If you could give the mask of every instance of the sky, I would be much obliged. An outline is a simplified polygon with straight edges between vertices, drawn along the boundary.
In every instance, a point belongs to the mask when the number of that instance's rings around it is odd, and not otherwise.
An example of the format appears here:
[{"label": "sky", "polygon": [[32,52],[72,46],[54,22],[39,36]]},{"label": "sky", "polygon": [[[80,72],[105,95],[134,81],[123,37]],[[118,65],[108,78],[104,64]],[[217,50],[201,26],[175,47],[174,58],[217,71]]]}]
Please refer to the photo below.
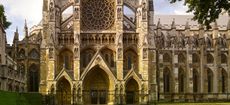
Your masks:
[{"label": "sky", "polygon": [[[19,33],[19,37],[21,40],[24,36],[24,32],[23,32],[25,20],[27,21],[27,24],[28,28],[29,28],[37,24],[41,21],[42,17],[42,8],[43,0],[0,0],[0,4],[2,4],[3,5],[5,9],[5,13],[7,17],[7,19],[13,24],[6,30],[7,38],[7,43],[12,44],[12,42],[15,30],[18,28]],[[189,13],[186,13],[187,7],[184,6],[182,1],[174,4],[170,4],[169,1],[170,0],[154,0],[154,10],[156,15],[164,15],[168,14],[173,15],[186,15]]]}]

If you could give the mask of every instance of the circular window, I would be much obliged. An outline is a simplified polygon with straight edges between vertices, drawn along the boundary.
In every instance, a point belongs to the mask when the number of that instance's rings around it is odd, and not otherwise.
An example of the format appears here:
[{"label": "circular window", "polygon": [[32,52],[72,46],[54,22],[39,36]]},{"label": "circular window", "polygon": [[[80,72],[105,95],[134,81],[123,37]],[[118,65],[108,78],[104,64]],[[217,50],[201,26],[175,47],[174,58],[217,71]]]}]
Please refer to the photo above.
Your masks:
[{"label": "circular window", "polygon": [[106,29],[110,28],[113,24],[115,19],[114,18],[114,14],[115,10],[114,9],[115,5],[113,1],[111,0],[83,0],[82,3],[82,23],[84,28],[94,30],[99,30]]}]

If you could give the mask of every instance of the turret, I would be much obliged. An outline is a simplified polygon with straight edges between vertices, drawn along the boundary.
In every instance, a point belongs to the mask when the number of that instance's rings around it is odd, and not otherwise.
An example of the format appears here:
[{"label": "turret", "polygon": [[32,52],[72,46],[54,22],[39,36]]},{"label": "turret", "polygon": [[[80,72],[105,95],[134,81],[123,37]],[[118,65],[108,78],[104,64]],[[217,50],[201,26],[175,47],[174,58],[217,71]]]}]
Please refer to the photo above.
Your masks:
[{"label": "turret", "polygon": [[174,17],[171,25],[171,27],[172,35],[175,36],[176,36],[176,30],[175,19]]},{"label": "turret", "polygon": [[14,31],[14,35],[13,44],[15,44],[19,41],[19,37],[18,28],[17,26],[15,33]]},{"label": "turret", "polygon": [[158,19],[157,28],[157,35],[161,35],[161,31],[162,27],[160,20],[160,18]]},{"label": "turret", "polygon": [[24,35],[26,39],[28,36],[28,32],[27,21],[25,20],[24,31]]},{"label": "turret", "polygon": [[213,30],[213,37],[212,35],[213,39],[218,38],[218,26],[216,21],[215,20],[214,25],[212,28]]},{"label": "turret", "polygon": [[189,21],[188,19],[185,25],[185,36],[188,37],[190,36],[190,30]]},{"label": "turret", "polygon": [[200,24],[199,27],[199,39],[204,37],[204,28],[202,24]]}]

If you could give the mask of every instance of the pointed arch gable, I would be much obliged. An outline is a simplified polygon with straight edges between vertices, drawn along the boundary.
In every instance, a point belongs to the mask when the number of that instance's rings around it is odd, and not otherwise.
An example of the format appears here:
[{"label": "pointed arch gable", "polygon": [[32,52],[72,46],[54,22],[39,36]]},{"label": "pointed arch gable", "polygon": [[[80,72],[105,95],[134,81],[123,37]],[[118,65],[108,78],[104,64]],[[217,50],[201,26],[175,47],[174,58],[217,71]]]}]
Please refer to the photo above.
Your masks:
[{"label": "pointed arch gable", "polygon": [[97,52],[88,65],[82,74],[81,79],[82,80],[84,80],[88,73],[92,70],[93,70],[94,67],[98,66],[104,71],[105,71],[106,74],[115,82],[116,82],[116,79],[113,73],[112,74],[112,69],[106,64],[104,60],[100,54],[100,52]]},{"label": "pointed arch gable", "polygon": [[72,81],[71,83],[72,79],[69,75],[65,70],[64,68],[57,76],[54,80],[57,81],[62,80],[60,79],[65,78],[70,84],[72,88]]},{"label": "pointed arch gable", "polygon": [[135,72],[134,70],[130,70],[128,74],[126,75],[124,79],[125,81],[125,87],[126,85],[129,81],[129,80],[133,78],[138,84],[139,90],[141,89],[141,82],[142,84],[141,80],[142,81]]}]

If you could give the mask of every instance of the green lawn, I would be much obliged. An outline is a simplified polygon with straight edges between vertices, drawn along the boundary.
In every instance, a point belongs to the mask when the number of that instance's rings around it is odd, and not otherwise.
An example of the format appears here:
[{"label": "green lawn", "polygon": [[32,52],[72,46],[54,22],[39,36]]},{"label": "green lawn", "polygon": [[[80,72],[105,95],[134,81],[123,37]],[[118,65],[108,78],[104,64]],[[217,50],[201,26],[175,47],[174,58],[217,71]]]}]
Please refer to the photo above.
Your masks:
[{"label": "green lawn", "polygon": [[36,93],[22,93],[20,94],[16,92],[10,92],[0,91],[0,105],[42,105],[42,96],[40,94]]},{"label": "green lawn", "polygon": [[156,105],[230,105],[230,103],[159,103]]}]

